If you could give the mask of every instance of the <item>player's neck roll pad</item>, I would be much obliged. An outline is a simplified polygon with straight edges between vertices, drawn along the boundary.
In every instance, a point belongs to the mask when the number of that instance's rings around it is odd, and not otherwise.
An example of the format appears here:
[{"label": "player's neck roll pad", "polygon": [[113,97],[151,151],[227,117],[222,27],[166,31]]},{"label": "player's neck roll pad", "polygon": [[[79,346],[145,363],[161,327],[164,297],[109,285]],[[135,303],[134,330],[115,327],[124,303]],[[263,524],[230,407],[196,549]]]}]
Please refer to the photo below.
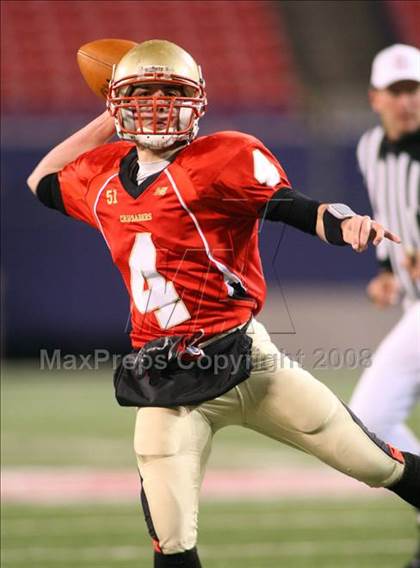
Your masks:
[{"label": "player's neck roll pad", "polygon": [[114,384],[117,401],[120,405],[137,407],[152,406],[168,407],[198,404],[218,397],[249,377],[252,369],[251,356],[252,339],[246,334],[247,324],[245,326],[230,333],[191,354],[191,351],[179,347],[186,344],[181,336],[166,336],[146,343],[141,350],[126,355],[114,373]]}]

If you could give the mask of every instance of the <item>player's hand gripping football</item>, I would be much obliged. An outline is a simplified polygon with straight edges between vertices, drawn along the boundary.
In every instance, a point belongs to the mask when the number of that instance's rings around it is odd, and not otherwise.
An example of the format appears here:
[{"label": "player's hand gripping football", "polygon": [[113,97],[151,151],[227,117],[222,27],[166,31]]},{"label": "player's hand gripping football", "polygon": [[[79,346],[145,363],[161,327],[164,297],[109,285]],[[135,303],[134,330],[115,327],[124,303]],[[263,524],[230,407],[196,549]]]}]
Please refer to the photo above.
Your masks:
[{"label": "player's hand gripping football", "polygon": [[376,247],[384,238],[396,243],[401,243],[401,240],[399,236],[386,229],[380,224],[368,216],[356,215],[344,220],[341,225],[343,239],[348,244],[357,252],[362,252],[366,250],[370,242]]}]

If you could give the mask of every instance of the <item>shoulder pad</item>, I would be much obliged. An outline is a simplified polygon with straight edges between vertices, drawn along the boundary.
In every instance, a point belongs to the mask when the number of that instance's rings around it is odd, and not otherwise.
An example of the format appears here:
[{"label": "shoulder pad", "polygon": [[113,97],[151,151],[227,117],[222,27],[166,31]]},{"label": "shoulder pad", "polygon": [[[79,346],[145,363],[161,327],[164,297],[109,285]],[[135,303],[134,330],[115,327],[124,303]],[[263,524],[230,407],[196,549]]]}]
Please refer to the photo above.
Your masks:
[{"label": "shoulder pad", "polygon": [[257,145],[263,144],[258,139],[251,135],[236,131],[222,131],[207,136],[196,139],[190,146],[191,148],[195,147],[198,151],[199,147],[202,151],[206,149],[221,145],[223,146],[224,151],[229,151],[230,148],[233,151],[239,151],[243,147],[253,143]]},{"label": "shoulder pad", "polygon": [[123,157],[128,154],[130,150],[134,147],[133,143],[122,141],[115,142],[102,145],[91,150],[82,155],[81,158],[98,167],[103,171],[113,167],[119,167],[120,162]]},{"label": "shoulder pad", "polygon": [[252,144],[258,147],[263,146],[262,142],[250,135],[234,131],[225,131],[198,138],[185,149],[181,152],[179,163],[186,167],[197,167],[199,161],[202,168],[203,162],[207,168],[213,167],[220,169],[232,159],[237,154],[243,149]]}]

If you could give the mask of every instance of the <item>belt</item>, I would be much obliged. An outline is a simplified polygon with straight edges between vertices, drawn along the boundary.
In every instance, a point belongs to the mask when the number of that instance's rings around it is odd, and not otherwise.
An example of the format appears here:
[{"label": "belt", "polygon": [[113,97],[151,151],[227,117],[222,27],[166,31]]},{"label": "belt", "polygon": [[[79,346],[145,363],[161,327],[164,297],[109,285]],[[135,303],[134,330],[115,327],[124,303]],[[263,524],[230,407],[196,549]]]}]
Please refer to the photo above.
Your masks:
[{"label": "belt", "polygon": [[213,336],[209,339],[197,344],[197,347],[201,349],[226,336],[247,325],[248,325],[248,322],[244,323],[242,323],[239,325],[226,331],[219,334]]}]

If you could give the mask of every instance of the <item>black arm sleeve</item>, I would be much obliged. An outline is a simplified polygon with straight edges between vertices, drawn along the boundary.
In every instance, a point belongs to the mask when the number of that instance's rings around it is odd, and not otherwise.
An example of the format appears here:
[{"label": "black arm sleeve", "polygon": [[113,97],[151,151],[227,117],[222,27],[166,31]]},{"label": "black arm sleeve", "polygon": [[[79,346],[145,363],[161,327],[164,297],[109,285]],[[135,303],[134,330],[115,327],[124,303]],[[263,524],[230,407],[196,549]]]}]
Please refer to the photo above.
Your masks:
[{"label": "black arm sleeve", "polygon": [[279,221],[292,226],[304,232],[314,235],[316,234],[316,225],[318,208],[321,202],[313,200],[298,192],[288,188],[284,188],[277,191],[261,210],[259,217],[265,219],[272,221]]},{"label": "black arm sleeve", "polygon": [[67,215],[62,197],[58,179],[58,173],[53,173],[45,176],[40,180],[36,189],[36,195],[43,204],[48,207],[59,211],[66,215]]}]

